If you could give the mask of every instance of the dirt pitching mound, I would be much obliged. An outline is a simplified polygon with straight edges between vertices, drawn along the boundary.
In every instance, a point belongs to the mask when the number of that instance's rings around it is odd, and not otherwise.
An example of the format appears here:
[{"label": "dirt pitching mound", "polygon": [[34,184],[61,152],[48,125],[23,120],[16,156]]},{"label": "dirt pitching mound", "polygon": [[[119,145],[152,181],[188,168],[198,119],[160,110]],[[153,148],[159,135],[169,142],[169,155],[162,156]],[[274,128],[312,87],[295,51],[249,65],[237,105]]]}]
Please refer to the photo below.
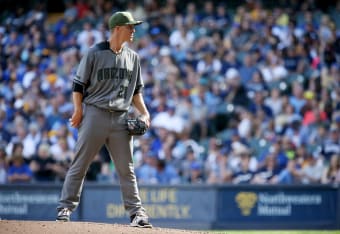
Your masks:
[{"label": "dirt pitching mound", "polygon": [[138,234],[164,234],[197,234],[208,233],[208,232],[173,229],[161,228],[155,227],[151,229],[149,228],[137,228],[131,227],[127,225],[115,224],[100,223],[86,222],[66,222],[44,221],[27,221],[5,220],[0,220],[0,233],[3,234],[46,234],[102,234]]}]

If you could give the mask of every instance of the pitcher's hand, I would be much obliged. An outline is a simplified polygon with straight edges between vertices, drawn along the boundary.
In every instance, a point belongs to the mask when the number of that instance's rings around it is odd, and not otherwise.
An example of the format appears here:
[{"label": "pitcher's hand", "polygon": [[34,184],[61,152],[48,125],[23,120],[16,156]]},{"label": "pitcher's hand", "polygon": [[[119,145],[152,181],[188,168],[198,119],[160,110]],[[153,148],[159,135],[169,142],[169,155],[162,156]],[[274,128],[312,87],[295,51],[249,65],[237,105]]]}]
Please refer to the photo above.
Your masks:
[{"label": "pitcher's hand", "polygon": [[82,120],[82,116],[83,112],[82,109],[79,109],[75,110],[72,116],[69,120],[72,127],[78,128]]}]

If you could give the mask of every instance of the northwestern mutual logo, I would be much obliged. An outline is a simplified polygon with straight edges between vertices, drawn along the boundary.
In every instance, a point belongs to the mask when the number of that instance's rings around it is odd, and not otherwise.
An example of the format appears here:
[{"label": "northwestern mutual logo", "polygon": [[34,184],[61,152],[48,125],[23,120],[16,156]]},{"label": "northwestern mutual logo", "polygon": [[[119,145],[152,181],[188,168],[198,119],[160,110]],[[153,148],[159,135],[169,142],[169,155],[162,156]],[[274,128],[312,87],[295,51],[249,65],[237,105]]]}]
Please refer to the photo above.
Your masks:
[{"label": "northwestern mutual logo", "polygon": [[237,202],[238,206],[240,209],[243,216],[249,216],[253,207],[255,206],[255,202],[256,203],[258,198],[256,193],[252,192],[240,192],[236,195],[235,200]]},{"label": "northwestern mutual logo", "polygon": [[253,209],[257,216],[291,216],[295,207],[304,207],[309,208],[313,206],[320,207],[322,204],[322,197],[320,194],[310,193],[303,193],[295,194],[283,192],[261,192],[257,193],[251,192],[240,192],[235,195],[235,200],[237,204],[240,209],[243,216],[247,216],[251,215]]}]

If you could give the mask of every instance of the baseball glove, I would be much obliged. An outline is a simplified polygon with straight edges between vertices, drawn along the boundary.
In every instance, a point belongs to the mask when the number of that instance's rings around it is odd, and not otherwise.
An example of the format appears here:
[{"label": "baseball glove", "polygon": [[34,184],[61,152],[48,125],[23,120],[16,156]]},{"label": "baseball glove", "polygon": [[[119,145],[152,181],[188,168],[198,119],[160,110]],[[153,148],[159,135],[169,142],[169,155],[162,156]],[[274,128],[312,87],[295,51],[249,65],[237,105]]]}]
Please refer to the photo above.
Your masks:
[{"label": "baseball glove", "polygon": [[129,134],[129,135],[133,135],[138,136],[145,134],[148,129],[148,127],[145,122],[140,119],[138,117],[136,118],[130,118],[126,119],[126,124],[127,130]]}]

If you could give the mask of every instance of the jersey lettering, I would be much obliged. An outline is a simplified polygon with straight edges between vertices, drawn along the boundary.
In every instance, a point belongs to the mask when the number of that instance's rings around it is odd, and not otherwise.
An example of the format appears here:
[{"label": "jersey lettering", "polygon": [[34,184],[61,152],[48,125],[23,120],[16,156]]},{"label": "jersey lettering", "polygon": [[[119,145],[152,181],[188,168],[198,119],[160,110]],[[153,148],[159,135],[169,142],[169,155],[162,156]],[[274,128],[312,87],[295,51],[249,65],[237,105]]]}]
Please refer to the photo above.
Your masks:
[{"label": "jersey lettering", "polygon": [[97,80],[100,82],[106,80],[110,80],[114,79],[119,80],[127,79],[131,80],[132,78],[132,71],[129,70],[125,68],[118,68],[113,67],[109,68],[102,68],[97,71]]},{"label": "jersey lettering", "polygon": [[110,70],[108,69],[104,69],[104,79],[106,80],[110,79]]}]

